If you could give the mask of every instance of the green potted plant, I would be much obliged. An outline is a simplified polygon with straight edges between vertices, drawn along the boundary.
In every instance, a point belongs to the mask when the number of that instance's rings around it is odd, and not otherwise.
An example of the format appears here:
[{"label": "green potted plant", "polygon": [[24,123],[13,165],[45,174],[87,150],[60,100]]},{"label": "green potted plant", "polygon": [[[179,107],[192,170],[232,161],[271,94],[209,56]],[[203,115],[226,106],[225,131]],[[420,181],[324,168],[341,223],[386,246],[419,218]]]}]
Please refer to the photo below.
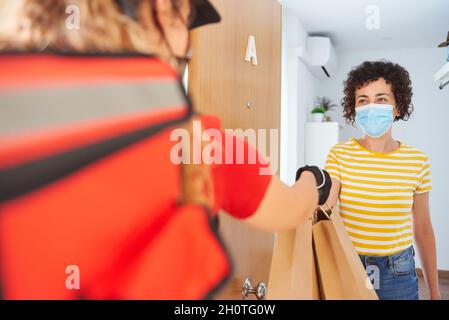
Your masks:
[{"label": "green potted plant", "polygon": [[316,106],[312,109],[311,114],[312,122],[322,122],[324,117],[325,111],[323,107],[319,106]]},{"label": "green potted plant", "polygon": [[325,118],[325,114],[329,111],[334,109],[338,106],[332,102],[332,100],[327,97],[317,97],[316,100],[315,104],[316,103],[315,107],[313,107],[311,112],[312,116],[312,121],[315,122],[321,122],[325,119],[326,121],[331,121],[330,117],[328,116]]}]

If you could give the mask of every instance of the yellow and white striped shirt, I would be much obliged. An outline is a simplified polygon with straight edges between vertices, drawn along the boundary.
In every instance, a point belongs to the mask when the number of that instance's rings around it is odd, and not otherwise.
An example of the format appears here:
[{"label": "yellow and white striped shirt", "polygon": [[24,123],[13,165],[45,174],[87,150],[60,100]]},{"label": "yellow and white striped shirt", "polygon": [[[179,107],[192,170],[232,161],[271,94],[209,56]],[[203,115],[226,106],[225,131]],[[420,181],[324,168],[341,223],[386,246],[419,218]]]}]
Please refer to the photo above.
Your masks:
[{"label": "yellow and white striped shirt", "polygon": [[340,215],[342,216],[346,229],[358,253],[363,255],[382,256],[393,254],[408,248],[412,243],[412,219],[411,212],[414,194],[428,192],[431,188],[431,177],[429,159],[423,152],[411,146],[402,143],[398,149],[389,153],[378,153],[365,148],[353,137],[350,141],[336,145],[330,150],[325,168],[329,172],[330,176],[340,181],[341,185],[339,200]]}]

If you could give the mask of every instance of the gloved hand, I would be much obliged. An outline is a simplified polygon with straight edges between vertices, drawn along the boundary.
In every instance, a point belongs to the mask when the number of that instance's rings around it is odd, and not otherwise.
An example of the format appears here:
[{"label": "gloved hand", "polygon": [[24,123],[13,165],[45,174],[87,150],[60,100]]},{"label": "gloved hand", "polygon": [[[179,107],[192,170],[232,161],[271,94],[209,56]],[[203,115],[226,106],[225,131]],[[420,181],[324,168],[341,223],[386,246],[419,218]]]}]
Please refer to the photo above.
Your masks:
[{"label": "gloved hand", "polygon": [[300,179],[301,174],[305,171],[309,171],[313,173],[315,177],[317,185],[317,189],[319,197],[319,201],[318,203],[320,206],[325,204],[329,196],[332,185],[332,181],[328,172],[323,169],[321,169],[316,166],[306,166],[298,169],[296,173],[296,181]]}]

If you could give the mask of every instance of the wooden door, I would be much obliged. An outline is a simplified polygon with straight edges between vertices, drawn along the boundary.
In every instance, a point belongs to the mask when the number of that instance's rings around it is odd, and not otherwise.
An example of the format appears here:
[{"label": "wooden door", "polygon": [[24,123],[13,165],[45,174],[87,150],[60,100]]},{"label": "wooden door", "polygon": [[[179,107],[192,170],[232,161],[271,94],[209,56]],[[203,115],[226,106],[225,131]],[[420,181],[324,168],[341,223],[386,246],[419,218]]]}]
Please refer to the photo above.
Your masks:
[{"label": "wooden door", "polygon": [[[192,33],[194,57],[189,66],[188,88],[197,111],[204,114],[213,114],[220,117],[223,128],[258,129],[279,129],[280,123],[281,46],[281,7],[277,0],[212,0],[222,17],[222,23],[201,28]],[[220,217],[220,231],[233,259],[234,269],[233,279],[227,287],[218,295],[217,299],[242,299],[241,291],[244,279],[250,277],[255,287],[261,281],[267,283],[269,274],[273,249],[274,235],[253,229],[221,212]],[[245,61],[245,57],[249,36],[254,36],[256,45],[258,64],[254,65],[250,62]]]}]

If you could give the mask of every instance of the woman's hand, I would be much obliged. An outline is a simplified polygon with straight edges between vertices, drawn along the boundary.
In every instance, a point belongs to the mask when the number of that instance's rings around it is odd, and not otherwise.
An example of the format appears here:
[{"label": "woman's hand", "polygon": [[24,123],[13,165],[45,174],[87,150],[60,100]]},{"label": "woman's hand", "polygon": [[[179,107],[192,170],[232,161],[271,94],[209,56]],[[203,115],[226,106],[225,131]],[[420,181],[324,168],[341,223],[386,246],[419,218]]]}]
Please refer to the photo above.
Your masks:
[{"label": "woman's hand", "polygon": [[430,300],[441,300],[441,295],[439,291],[439,290],[436,291],[430,294]]},{"label": "woman's hand", "polygon": [[341,184],[340,185],[340,181],[334,178],[330,178],[332,179],[332,186],[330,191],[329,196],[326,202],[326,205],[330,208],[332,208],[336,206],[338,202]]},{"label": "woman's hand", "polygon": [[414,201],[412,210],[413,214],[413,222],[414,234],[420,257],[425,281],[430,293],[430,298],[433,300],[437,300],[441,299],[439,288],[437,267],[436,250],[435,238],[430,217],[429,202],[429,192],[418,194],[414,194]]}]

